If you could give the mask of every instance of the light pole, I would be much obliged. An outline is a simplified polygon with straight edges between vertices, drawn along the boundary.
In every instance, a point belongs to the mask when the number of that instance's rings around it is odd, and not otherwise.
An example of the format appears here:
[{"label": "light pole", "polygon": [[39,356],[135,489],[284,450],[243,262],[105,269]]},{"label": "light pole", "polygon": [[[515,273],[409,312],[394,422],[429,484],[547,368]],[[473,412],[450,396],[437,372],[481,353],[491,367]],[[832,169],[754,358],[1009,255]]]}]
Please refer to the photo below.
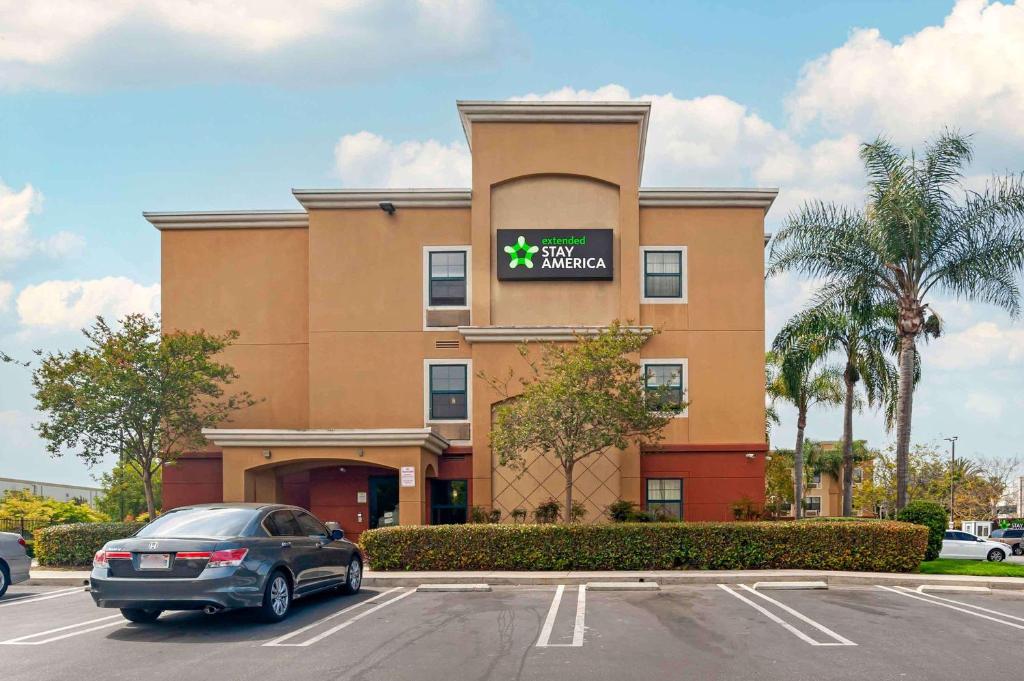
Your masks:
[{"label": "light pole", "polygon": [[951,444],[950,486],[950,529],[955,529],[954,524],[954,510],[955,460],[955,446],[958,436],[943,438]]}]

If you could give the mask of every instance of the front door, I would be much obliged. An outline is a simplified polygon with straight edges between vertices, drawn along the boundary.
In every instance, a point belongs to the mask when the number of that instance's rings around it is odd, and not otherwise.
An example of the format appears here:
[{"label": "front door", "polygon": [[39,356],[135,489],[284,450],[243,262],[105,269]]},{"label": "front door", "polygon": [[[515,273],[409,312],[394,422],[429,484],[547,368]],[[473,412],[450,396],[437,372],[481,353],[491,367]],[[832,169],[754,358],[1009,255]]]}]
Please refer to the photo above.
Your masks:
[{"label": "front door", "polygon": [[392,476],[370,476],[369,481],[369,529],[399,525],[399,488],[397,475]]}]

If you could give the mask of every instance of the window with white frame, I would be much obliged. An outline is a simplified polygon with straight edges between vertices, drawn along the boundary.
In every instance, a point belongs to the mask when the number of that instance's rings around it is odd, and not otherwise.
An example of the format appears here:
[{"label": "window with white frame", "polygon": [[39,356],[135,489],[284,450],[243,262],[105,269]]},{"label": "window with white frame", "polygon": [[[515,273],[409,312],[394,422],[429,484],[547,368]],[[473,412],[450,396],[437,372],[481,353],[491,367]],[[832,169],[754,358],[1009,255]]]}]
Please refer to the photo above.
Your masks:
[{"label": "window with white frame", "polygon": [[811,512],[820,514],[821,510],[821,496],[809,496],[805,498],[805,509]]},{"label": "window with white frame", "polygon": [[687,298],[687,252],[685,246],[641,246],[641,281],[642,303],[685,303]]}]

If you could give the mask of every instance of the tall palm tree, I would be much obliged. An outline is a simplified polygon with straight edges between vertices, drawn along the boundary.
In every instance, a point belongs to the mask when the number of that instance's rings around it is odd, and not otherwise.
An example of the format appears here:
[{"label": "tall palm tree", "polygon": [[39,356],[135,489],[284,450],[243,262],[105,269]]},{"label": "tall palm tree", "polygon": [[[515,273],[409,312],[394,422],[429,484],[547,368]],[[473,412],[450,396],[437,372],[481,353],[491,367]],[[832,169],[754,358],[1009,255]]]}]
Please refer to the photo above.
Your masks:
[{"label": "tall palm tree", "polygon": [[[853,413],[858,404],[857,385],[862,383],[868,407],[896,403],[898,373],[889,357],[897,352],[898,340],[893,322],[896,313],[893,309],[835,297],[828,297],[791,318],[774,339],[773,349],[783,355],[802,350],[828,355],[835,352],[841,354],[843,363],[844,407],[842,465],[843,494],[842,499],[842,516],[852,516],[852,483],[854,463],[853,446]],[[887,408],[887,425],[891,425],[892,408]]]},{"label": "tall palm tree", "polygon": [[824,280],[824,295],[860,298],[894,306],[898,311],[895,327],[900,342],[897,420],[897,509],[905,506],[917,340],[926,333],[937,333],[937,320],[930,308],[929,296],[942,293],[1001,306],[1015,318],[1021,311],[1019,276],[1024,269],[1024,176],[994,177],[980,193],[962,187],[963,170],[973,157],[969,138],[949,130],[927,145],[922,156],[907,155],[883,137],[862,146],[860,155],[868,174],[868,205],[861,211],[819,201],[809,203],[789,216],[774,241],[770,254],[769,275],[793,269]]},{"label": "tall palm tree", "polygon": [[796,350],[787,355],[771,352],[767,354],[767,364],[770,368],[771,378],[768,384],[768,395],[773,400],[780,399],[790,402],[798,411],[796,445],[794,451],[795,507],[796,518],[802,517],[803,486],[804,440],[809,408],[817,404],[838,404],[843,400],[840,382],[841,371],[836,367],[822,366],[823,356],[806,350]]}]

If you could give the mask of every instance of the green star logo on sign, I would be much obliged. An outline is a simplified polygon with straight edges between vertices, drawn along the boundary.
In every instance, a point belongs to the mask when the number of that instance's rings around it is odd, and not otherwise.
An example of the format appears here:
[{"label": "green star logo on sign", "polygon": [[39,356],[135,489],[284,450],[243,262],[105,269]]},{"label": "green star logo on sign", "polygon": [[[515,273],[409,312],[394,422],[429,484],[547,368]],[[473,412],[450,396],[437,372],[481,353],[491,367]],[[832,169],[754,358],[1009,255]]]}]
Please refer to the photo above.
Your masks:
[{"label": "green star logo on sign", "polygon": [[539,251],[539,247],[527,244],[525,237],[520,235],[516,243],[512,246],[505,246],[503,250],[510,256],[510,260],[509,267],[513,269],[520,265],[523,265],[528,268],[533,268],[532,256]]}]

